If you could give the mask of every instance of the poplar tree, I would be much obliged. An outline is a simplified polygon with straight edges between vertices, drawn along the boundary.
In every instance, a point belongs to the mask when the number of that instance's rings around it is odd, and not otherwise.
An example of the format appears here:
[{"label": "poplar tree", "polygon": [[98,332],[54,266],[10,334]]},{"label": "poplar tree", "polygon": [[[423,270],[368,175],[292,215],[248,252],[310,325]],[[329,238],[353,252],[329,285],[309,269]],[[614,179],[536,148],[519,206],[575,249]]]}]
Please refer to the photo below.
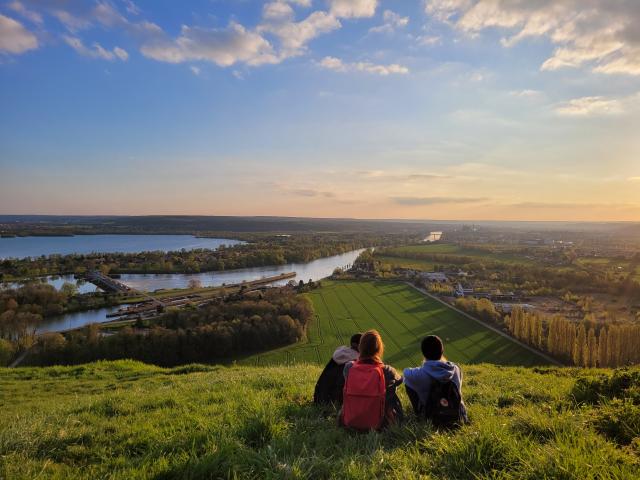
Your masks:
[{"label": "poplar tree", "polygon": [[598,367],[604,367],[608,366],[607,347],[607,328],[603,326],[600,330],[598,338]]}]

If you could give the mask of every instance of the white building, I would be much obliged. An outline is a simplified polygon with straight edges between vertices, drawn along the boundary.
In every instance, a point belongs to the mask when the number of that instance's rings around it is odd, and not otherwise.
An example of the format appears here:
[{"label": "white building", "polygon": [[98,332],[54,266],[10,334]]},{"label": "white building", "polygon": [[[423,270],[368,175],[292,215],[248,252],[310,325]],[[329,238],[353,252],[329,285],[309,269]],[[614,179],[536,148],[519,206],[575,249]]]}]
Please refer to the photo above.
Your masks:
[{"label": "white building", "polygon": [[424,280],[431,282],[447,282],[448,278],[445,273],[439,272],[423,272],[422,271],[421,276]]}]

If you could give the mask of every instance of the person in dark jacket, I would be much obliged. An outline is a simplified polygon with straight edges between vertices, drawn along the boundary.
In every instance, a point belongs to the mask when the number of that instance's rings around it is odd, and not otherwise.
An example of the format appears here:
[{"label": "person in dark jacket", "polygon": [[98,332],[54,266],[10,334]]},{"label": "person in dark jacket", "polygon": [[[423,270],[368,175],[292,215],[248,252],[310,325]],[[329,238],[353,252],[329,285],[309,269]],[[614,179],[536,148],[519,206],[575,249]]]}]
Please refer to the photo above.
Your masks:
[{"label": "person in dark jacket", "polygon": [[[416,415],[422,414],[424,406],[428,403],[432,382],[437,381],[441,382],[452,381],[457,387],[461,396],[462,394],[462,373],[460,368],[454,363],[446,360],[444,356],[444,348],[442,340],[438,336],[430,335],[423,339],[421,346],[422,353],[425,359],[423,364],[419,367],[413,368],[408,368],[403,371],[406,391]],[[463,417],[466,418],[466,410],[462,402]]]},{"label": "person in dark jacket", "polygon": [[358,333],[352,336],[350,340],[350,346],[341,346],[336,349],[320,376],[316,384],[314,394],[314,403],[319,405],[331,403],[341,405],[342,401],[344,382],[344,378],[343,373],[344,365],[358,358],[359,354],[358,350],[360,341],[362,335]]}]

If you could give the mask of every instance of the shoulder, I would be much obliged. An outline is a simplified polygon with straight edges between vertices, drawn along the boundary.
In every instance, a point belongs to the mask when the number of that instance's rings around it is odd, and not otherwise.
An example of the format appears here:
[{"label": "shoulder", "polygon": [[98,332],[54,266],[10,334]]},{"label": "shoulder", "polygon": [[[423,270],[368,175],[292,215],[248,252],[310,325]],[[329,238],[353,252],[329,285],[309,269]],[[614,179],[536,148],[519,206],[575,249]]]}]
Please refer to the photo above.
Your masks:
[{"label": "shoulder", "polygon": [[345,364],[344,365],[343,372],[345,377],[347,376],[349,371],[353,365],[354,363],[354,361],[350,361]]},{"label": "shoulder", "polygon": [[385,378],[389,378],[394,380],[400,378],[400,376],[398,373],[392,366],[385,364],[384,366],[383,364],[383,369],[385,376]]}]

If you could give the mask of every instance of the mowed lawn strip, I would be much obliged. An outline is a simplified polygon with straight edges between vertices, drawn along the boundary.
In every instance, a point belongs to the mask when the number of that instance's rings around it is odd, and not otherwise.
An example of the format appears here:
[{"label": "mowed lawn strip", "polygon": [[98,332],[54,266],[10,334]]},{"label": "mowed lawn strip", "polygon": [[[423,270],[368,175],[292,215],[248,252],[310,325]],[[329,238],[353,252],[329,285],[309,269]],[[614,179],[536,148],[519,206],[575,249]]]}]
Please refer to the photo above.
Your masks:
[{"label": "mowed lawn strip", "polygon": [[420,342],[423,337],[430,334],[437,334],[445,341],[447,358],[455,362],[471,364],[476,363],[489,363],[526,366],[548,364],[544,359],[517,344],[403,283],[376,281],[324,281],[322,287],[308,294],[314,305],[317,317],[309,328],[308,341],[255,356],[248,359],[254,365],[309,362],[323,364],[328,361],[336,346],[348,343],[351,334],[374,328],[380,332],[385,342],[385,361],[398,368],[421,364]]}]

